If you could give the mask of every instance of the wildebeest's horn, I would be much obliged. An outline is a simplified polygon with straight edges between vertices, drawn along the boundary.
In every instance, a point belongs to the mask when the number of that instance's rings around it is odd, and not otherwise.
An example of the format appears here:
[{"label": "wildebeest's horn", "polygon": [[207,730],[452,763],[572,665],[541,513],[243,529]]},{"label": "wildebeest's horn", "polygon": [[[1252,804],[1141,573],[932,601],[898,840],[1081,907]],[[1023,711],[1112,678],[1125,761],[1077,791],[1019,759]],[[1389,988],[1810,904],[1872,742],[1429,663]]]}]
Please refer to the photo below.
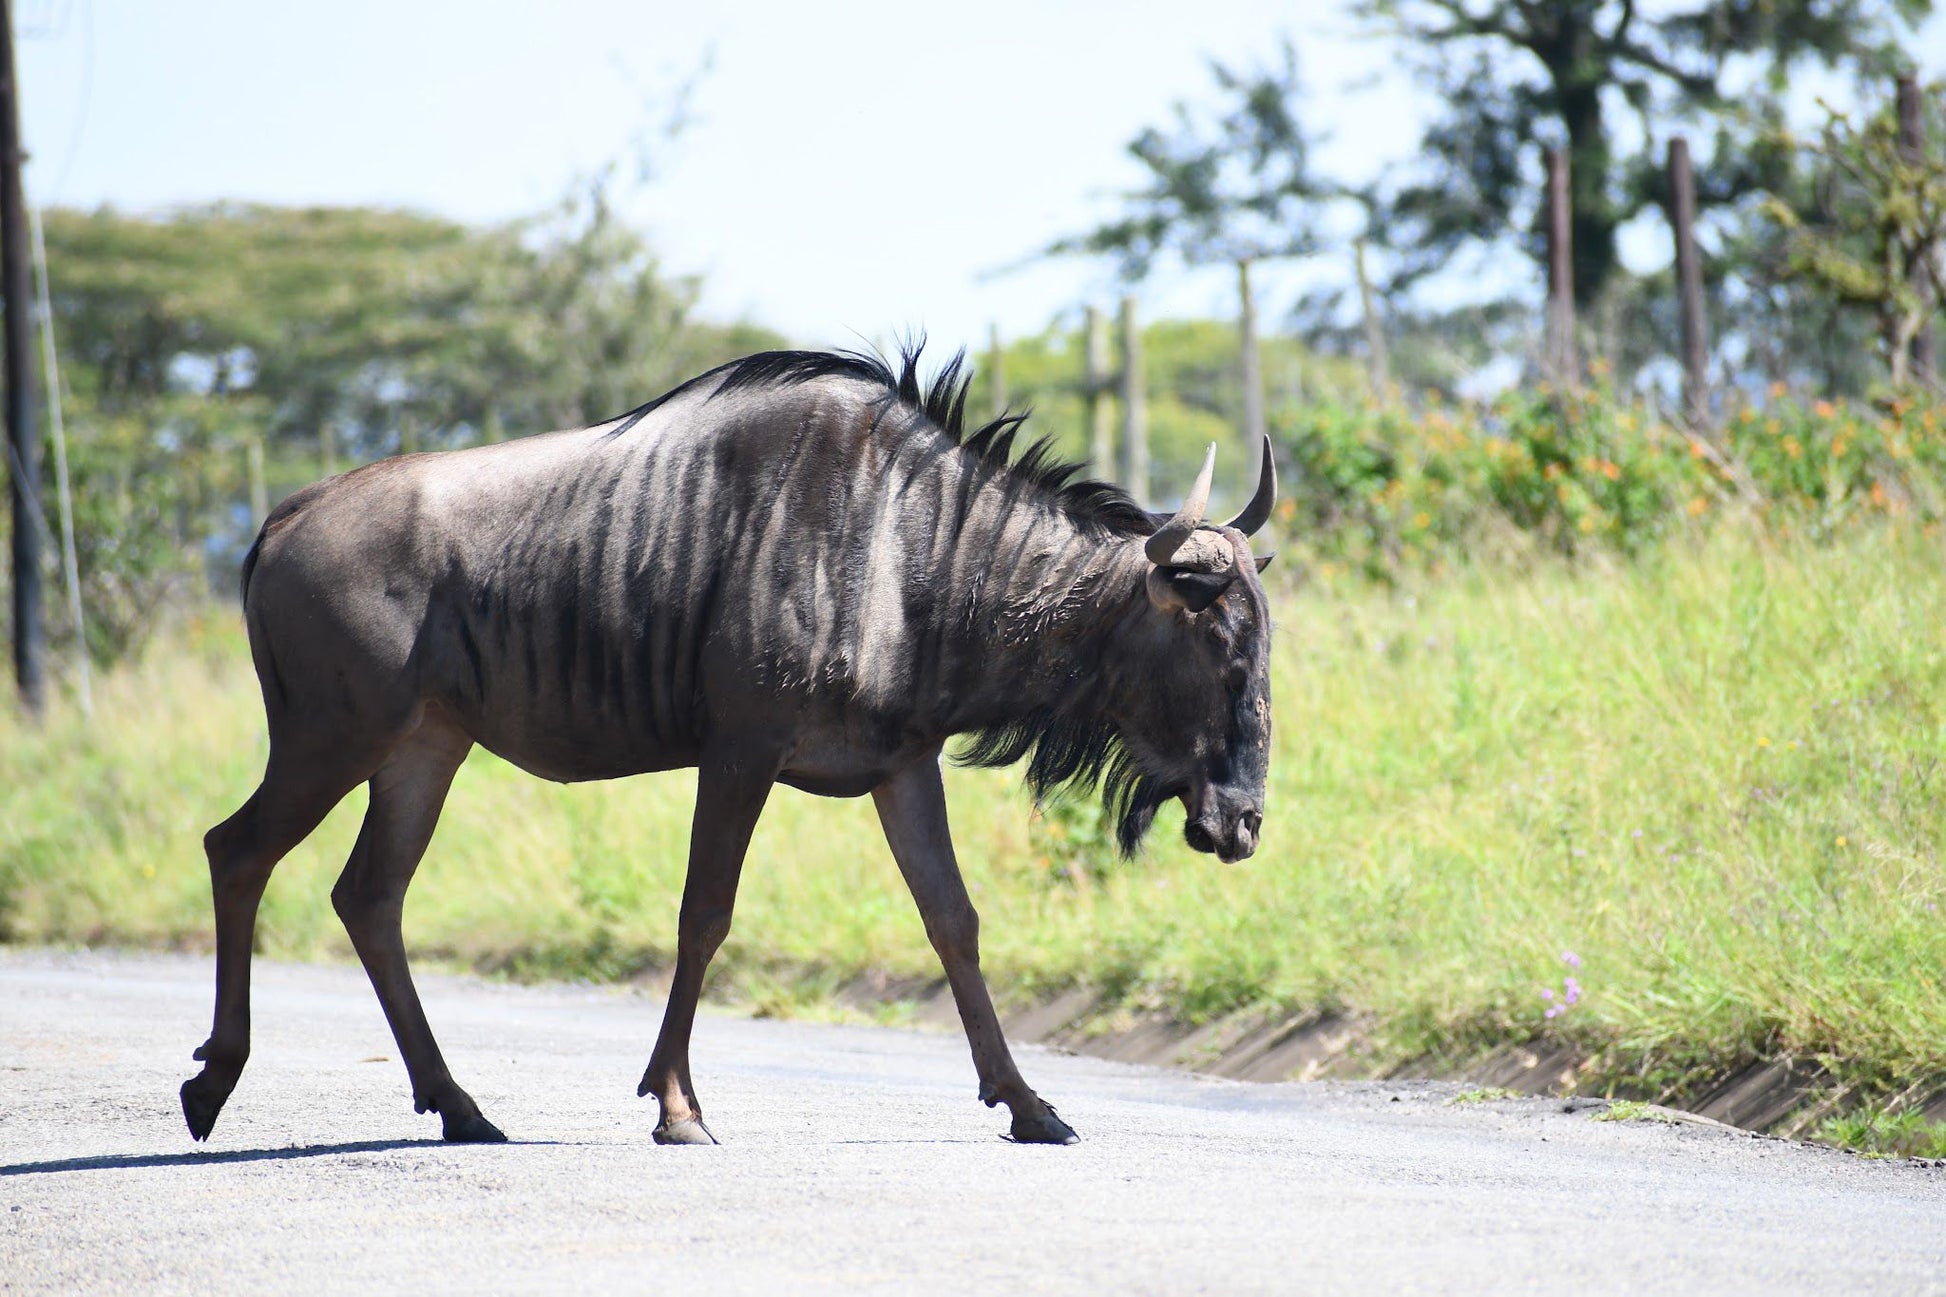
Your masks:
[{"label": "wildebeest's horn", "polygon": [[1260,480],[1257,490],[1249,504],[1227,526],[1238,530],[1246,536],[1254,535],[1268,520],[1277,497],[1277,482],[1270,439],[1267,435],[1263,437]]},{"label": "wildebeest's horn", "polygon": [[1202,522],[1212,482],[1217,443],[1211,442],[1201,469],[1181,508],[1148,539],[1144,548],[1149,560],[1159,566],[1166,565]]}]

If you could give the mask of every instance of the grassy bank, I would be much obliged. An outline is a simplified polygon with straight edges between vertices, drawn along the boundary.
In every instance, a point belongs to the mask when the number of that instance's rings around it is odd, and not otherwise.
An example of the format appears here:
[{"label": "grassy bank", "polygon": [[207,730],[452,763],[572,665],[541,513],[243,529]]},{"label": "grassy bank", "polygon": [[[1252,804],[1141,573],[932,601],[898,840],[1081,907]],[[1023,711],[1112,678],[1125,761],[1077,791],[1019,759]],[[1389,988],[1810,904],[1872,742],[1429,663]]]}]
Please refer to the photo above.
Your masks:
[{"label": "grassy bank", "polygon": [[[1461,571],[1414,590],[1321,581],[1280,600],[1275,687],[1277,749],[1263,851],[1236,867],[1188,852],[1167,815],[1145,859],[1115,862],[1085,810],[1034,816],[1007,773],[951,774],[957,840],[983,917],[986,966],[998,986],[1016,993],[1086,981],[1128,1001],[1202,1017],[1253,1005],[1354,1007],[1402,1054],[1548,1032],[1600,1052],[1606,1074],[1681,1072],[1784,1051],[1839,1060],[1853,1075],[1885,1085],[1946,1071],[1946,885],[1938,855],[1946,834],[1946,554],[1915,528],[1858,528],[1825,545],[1754,539],[1728,527],[1630,563]],[[191,623],[100,686],[93,725],[64,710],[38,731],[0,717],[0,920],[13,941],[204,942],[210,914],[199,834],[247,796],[264,757],[259,704],[232,612]],[[469,964],[615,976],[664,959],[672,946],[692,781],[681,773],[604,786],[553,787],[478,753],[462,773],[407,910],[410,940]],[[815,967],[811,990],[865,969],[925,975],[937,969],[865,802],[827,802],[779,789],[758,831],[723,969],[750,993],[787,1002],[807,993],[787,976]],[[277,873],[262,916],[262,948],[298,958],[347,952],[326,895],[353,836],[363,797],[353,797]]]}]

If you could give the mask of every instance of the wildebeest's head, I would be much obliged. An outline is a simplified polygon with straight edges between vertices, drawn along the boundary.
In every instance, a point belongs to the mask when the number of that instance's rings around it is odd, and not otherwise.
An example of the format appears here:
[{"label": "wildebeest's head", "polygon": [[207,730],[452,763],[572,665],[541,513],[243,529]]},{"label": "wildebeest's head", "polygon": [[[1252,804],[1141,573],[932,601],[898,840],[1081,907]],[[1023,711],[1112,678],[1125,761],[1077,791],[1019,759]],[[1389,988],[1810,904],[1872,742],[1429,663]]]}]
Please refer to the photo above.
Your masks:
[{"label": "wildebeest's head", "polygon": [[1277,491],[1267,438],[1257,495],[1238,517],[1222,527],[1203,524],[1216,452],[1213,444],[1182,509],[1162,523],[1146,543],[1148,611],[1123,647],[1127,687],[1120,691],[1113,720],[1131,759],[1122,798],[1124,846],[1139,840],[1158,806],[1179,797],[1186,811],[1185,839],[1192,848],[1234,862],[1255,852],[1262,821],[1270,742],[1269,609],[1258,575],[1272,556],[1253,557],[1248,538],[1268,519]]}]

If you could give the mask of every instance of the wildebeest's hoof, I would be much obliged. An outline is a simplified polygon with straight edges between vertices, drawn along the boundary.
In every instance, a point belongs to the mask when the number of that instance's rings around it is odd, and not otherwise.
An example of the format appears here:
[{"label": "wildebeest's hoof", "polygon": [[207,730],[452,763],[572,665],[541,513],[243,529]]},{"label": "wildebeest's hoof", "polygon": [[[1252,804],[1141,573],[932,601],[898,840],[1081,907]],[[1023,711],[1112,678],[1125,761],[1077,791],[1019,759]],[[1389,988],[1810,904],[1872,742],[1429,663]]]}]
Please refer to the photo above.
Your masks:
[{"label": "wildebeest's hoof", "polygon": [[1079,1135],[1049,1107],[1042,1114],[1028,1115],[1014,1114],[1009,1136],[1016,1142],[1065,1145],[1079,1142]]},{"label": "wildebeest's hoof", "polygon": [[180,1101],[185,1120],[193,1139],[199,1142],[207,1140],[232,1088],[213,1078],[205,1071],[185,1082],[180,1089]]},{"label": "wildebeest's hoof", "polygon": [[673,1122],[663,1121],[653,1131],[654,1142],[661,1145],[715,1145],[719,1143],[699,1118],[685,1118]]},{"label": "wildebeest's hoof", "polygon": [[471,1116],[456,1120],[442,1116],[443,1128],[443,1139],[447,1142],[462,1143],[495,1144],[508,1142],[505,1134],[483,1116],[476,1112]]}]

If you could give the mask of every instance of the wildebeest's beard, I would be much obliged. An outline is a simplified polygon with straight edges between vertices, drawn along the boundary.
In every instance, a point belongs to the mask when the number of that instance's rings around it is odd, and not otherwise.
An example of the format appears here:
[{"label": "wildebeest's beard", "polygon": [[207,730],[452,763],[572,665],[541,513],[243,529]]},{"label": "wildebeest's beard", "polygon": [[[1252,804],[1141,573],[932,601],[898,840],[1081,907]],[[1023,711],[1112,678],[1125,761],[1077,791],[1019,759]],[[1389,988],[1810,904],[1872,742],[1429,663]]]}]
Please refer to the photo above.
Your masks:
[{"label": "wildebeest's beard", "polygon": [[1117,823],[1117,844],[1125,857],[1135,854],[1161,805],[1182,791],[1142,771],[1113,725],[1103,719],[1060,715],[1051,711],[1038,711],[1023,718],[973,733],[954,761],[962,766],[1001,767],[1029,757],[1025,780],[1039,802],[1058,790],[1085,796],[1098,790],[1108,811]]}]

